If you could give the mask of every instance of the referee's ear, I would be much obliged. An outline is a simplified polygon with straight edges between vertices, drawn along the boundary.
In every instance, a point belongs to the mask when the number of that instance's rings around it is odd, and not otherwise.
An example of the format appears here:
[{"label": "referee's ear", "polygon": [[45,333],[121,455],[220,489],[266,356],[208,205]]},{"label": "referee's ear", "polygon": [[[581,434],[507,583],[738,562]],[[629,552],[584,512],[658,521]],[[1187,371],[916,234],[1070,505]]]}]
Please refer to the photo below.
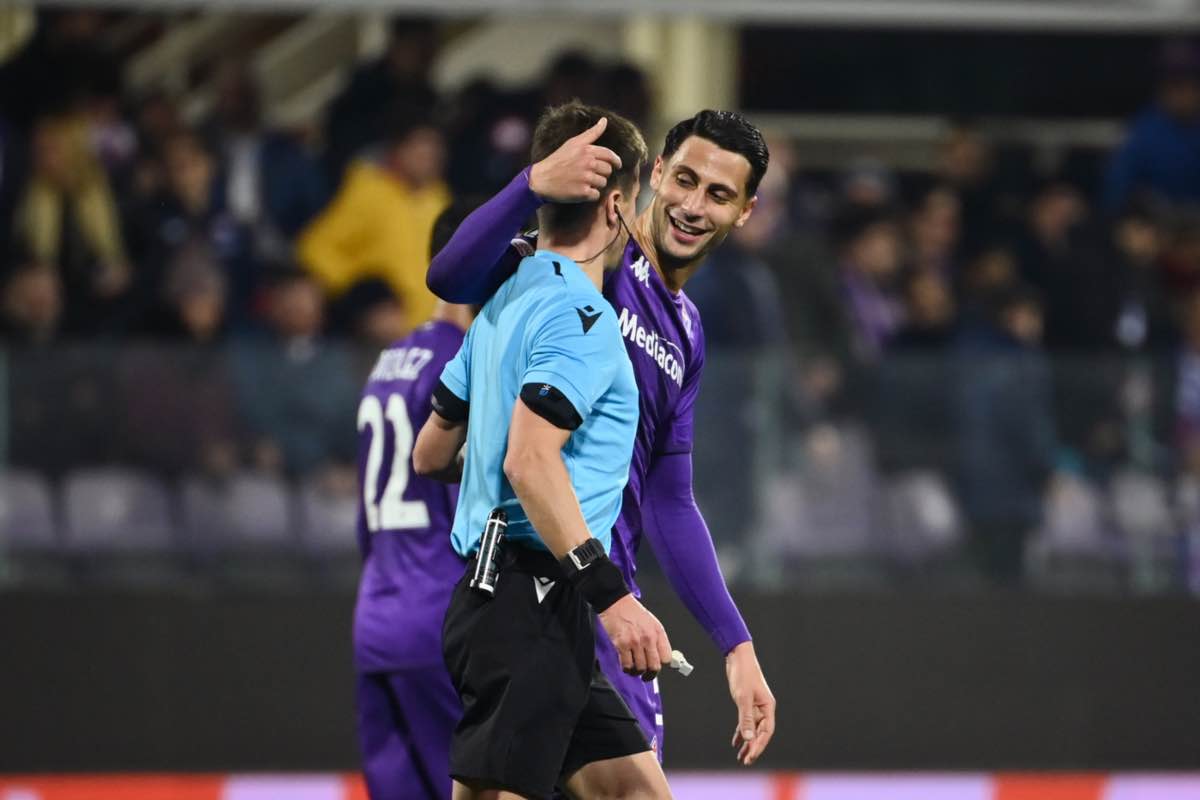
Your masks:
[{"label": "referee's ear", "polygon": [[606,222],[608,229],[616,229],[621,223],[621,202],[623,198],[621,188],[617,185],[604,197],[604,209]]}]

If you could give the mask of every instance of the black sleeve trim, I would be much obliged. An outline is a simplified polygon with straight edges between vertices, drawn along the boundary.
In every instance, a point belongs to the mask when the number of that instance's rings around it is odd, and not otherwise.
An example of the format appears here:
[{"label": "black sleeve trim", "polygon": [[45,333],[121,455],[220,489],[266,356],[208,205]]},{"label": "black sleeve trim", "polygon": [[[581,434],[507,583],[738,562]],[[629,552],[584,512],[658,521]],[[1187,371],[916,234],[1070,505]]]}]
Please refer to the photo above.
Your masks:
[{"label": "black sleeve trim", "polygon": [[443,382],[439,381],[433,391],[431,401],[433,410],[446,420],[456,423],[467,421],[469,413],[469,403],[455,395]]},{"label": "black sleeve trim", "polygon": [[557,427],[565,430],[574,431],[582,425],[583,420],[569,400],[558,390],[549,384],[539,383],[529,383],[522,386],[520,397],[528,408]]}]

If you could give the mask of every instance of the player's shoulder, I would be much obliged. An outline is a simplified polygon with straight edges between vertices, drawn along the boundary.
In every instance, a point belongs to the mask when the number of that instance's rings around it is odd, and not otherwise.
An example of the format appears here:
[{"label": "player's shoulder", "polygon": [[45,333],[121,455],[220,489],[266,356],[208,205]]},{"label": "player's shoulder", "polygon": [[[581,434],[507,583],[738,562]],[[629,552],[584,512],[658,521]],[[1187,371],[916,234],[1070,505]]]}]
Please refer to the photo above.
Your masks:
[{"label": "player's shoulder", "polygon": [[704,349],[704,336],[701,315],[698,308],[682,289],[675,296],[676,310],[682,332],[693,351]]},{"label": "player's shoulder", "polygon": [[442,320],[431,320],[416,328],[407,335],[388,346],[387,350],[403,350],[415,347],[423,347],[437,351],[447,349],[456,350],[460,346],[465,335],[465,331],[454,323]]},{"label": "player's shoulder", "polygon": [[435,364],[439,367],[452,358],[462,344],[464,333],[460,328],[448,322],[434,321],[423,325],[382,349],[368,377],[366,390],[370,391],[374,385],[417,380],[429,365]]}]

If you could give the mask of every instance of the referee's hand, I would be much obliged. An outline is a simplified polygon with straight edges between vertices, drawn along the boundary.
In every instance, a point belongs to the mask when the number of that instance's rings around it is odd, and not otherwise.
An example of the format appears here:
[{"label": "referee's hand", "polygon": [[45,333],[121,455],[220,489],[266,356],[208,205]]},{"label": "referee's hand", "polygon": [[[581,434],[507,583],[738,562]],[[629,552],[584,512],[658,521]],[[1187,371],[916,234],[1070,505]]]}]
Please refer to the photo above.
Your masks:
[{"label": "referee's hand", "polygon": [[607,128],[607,118],[602,118],[587,130],[569,139],[552,153],[533,165],[530,171],[529,186],[534,193],[546,200],[563,203],[588,202],[598,200],[614,170],[619,169],[622,163],[620,157],[611,149],[593,144]]},{"label": "referee's hand", "polygon": [[646,681],[652,680],[664,666],[669,664],[671,659],[671,647],[664,628],[657,618],[651,613],[631,594],[626,594],[598,616],[619,656],[622,669],[628,674],[639,675]]}]

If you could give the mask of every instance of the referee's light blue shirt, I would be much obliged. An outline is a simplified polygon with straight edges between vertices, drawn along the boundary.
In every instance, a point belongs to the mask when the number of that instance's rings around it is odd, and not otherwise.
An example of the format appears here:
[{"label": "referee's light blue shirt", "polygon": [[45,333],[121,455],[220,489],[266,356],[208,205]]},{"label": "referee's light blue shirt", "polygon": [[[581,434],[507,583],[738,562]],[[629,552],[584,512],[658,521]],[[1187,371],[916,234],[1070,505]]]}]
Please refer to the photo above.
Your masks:
[{"label": "referee's light blue shirt", "polygon": [[453,548],[465,558],[476,551],[488,515],[497,505],[505,508],[508,516],[507,539],[545,550],[545,546],[530,524],[502,470],[512,414],[523,384],[546,384],[560,390],[584,421],[570,436],[561,453],[590,533],[608,548],[628,476],[638,416],[638,392],[634,373],[620,334],[615,311],[574,261],[551,251],[540,250],[520,263],[517,271],[486,304],[467,333],[459,353],[445,366],[441,379],[446,388],[470,404],[466,456],[452,535]]}]

